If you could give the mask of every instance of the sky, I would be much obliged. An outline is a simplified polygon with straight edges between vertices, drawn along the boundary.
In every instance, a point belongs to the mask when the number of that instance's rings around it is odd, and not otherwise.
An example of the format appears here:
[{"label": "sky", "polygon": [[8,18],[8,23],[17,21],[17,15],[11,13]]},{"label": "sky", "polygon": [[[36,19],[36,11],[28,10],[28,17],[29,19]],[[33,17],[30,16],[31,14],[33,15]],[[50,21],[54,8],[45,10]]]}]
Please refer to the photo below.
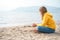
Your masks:
[{"label": "sky", "polygon": [[15,9],[19,7],[23,7],[36,6],[48,6],[59,7],[60,9],[60,0],[0,0],[0,11],[7,11]]}]

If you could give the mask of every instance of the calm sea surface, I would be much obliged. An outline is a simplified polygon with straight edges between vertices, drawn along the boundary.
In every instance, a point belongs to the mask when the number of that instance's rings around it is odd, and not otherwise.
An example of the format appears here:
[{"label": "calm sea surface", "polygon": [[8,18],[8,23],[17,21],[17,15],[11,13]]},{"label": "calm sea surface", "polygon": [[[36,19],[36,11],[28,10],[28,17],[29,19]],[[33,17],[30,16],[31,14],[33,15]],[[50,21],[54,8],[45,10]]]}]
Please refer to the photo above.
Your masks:
[{"label": "calm sea surface", "polygon": [[[41,21],[41,15],[38,13],[31,13],[33,12],[29,13],[24,13],[12,12],[4,12],[6,13],[2,12],[4,13],[0,13],[0,27],[9,26],[21,25],[25,25],[35,23],[40,23]],[[60,13],[52,13],[56,22],[59,20],[60,20]]]}]

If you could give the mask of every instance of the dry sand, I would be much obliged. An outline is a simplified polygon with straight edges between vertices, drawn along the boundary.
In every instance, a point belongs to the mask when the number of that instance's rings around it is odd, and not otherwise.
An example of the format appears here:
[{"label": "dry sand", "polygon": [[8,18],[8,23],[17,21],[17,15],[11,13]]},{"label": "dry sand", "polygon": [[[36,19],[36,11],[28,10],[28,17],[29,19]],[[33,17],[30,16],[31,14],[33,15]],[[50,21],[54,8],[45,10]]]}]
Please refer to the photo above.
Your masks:
[{"label": "dry sand", "polygon": [[21,27],[23,26],[17,26],[15,27],[10,27],[4,28],[0,28],[0,40],[60,40],[60,32],[52,33],[53,34],[40,33],[35,33],[32,31],[30,30],[34,28],[32,27],[28,26],[30,27],[26,26]]}]

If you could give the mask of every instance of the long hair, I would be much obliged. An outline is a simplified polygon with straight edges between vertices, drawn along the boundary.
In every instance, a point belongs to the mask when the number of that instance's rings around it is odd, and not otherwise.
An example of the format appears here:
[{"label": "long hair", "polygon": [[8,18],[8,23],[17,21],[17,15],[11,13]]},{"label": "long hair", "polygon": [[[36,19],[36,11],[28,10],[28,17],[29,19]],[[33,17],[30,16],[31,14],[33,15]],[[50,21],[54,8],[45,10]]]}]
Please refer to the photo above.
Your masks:
[{"label": "long hair", "polygon": [[47,8],[43,6],[40,8],[43,8],[44,14],[42,15],[42,19],[43,21],[43,17],[46,12],[47,12]]}]

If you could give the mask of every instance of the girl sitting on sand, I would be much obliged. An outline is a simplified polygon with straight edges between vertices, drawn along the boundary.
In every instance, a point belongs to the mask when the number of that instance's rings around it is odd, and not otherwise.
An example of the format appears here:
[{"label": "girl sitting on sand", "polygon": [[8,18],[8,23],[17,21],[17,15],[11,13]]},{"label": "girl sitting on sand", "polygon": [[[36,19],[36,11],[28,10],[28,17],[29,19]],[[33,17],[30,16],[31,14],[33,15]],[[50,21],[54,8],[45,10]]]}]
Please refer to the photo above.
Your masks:
[{"label": "girl sitting on sand", "polygon": [[35,24],[35,23],[31,26],[35,27],[34,30],[34,32],[38,32],[49,33],[54,33],[56,28],[56,25],[52,15],[48,12],[47,11],[46,7],[42,7],[38,10],[41,12],[42,18],[42,23],[40,24]]}]

